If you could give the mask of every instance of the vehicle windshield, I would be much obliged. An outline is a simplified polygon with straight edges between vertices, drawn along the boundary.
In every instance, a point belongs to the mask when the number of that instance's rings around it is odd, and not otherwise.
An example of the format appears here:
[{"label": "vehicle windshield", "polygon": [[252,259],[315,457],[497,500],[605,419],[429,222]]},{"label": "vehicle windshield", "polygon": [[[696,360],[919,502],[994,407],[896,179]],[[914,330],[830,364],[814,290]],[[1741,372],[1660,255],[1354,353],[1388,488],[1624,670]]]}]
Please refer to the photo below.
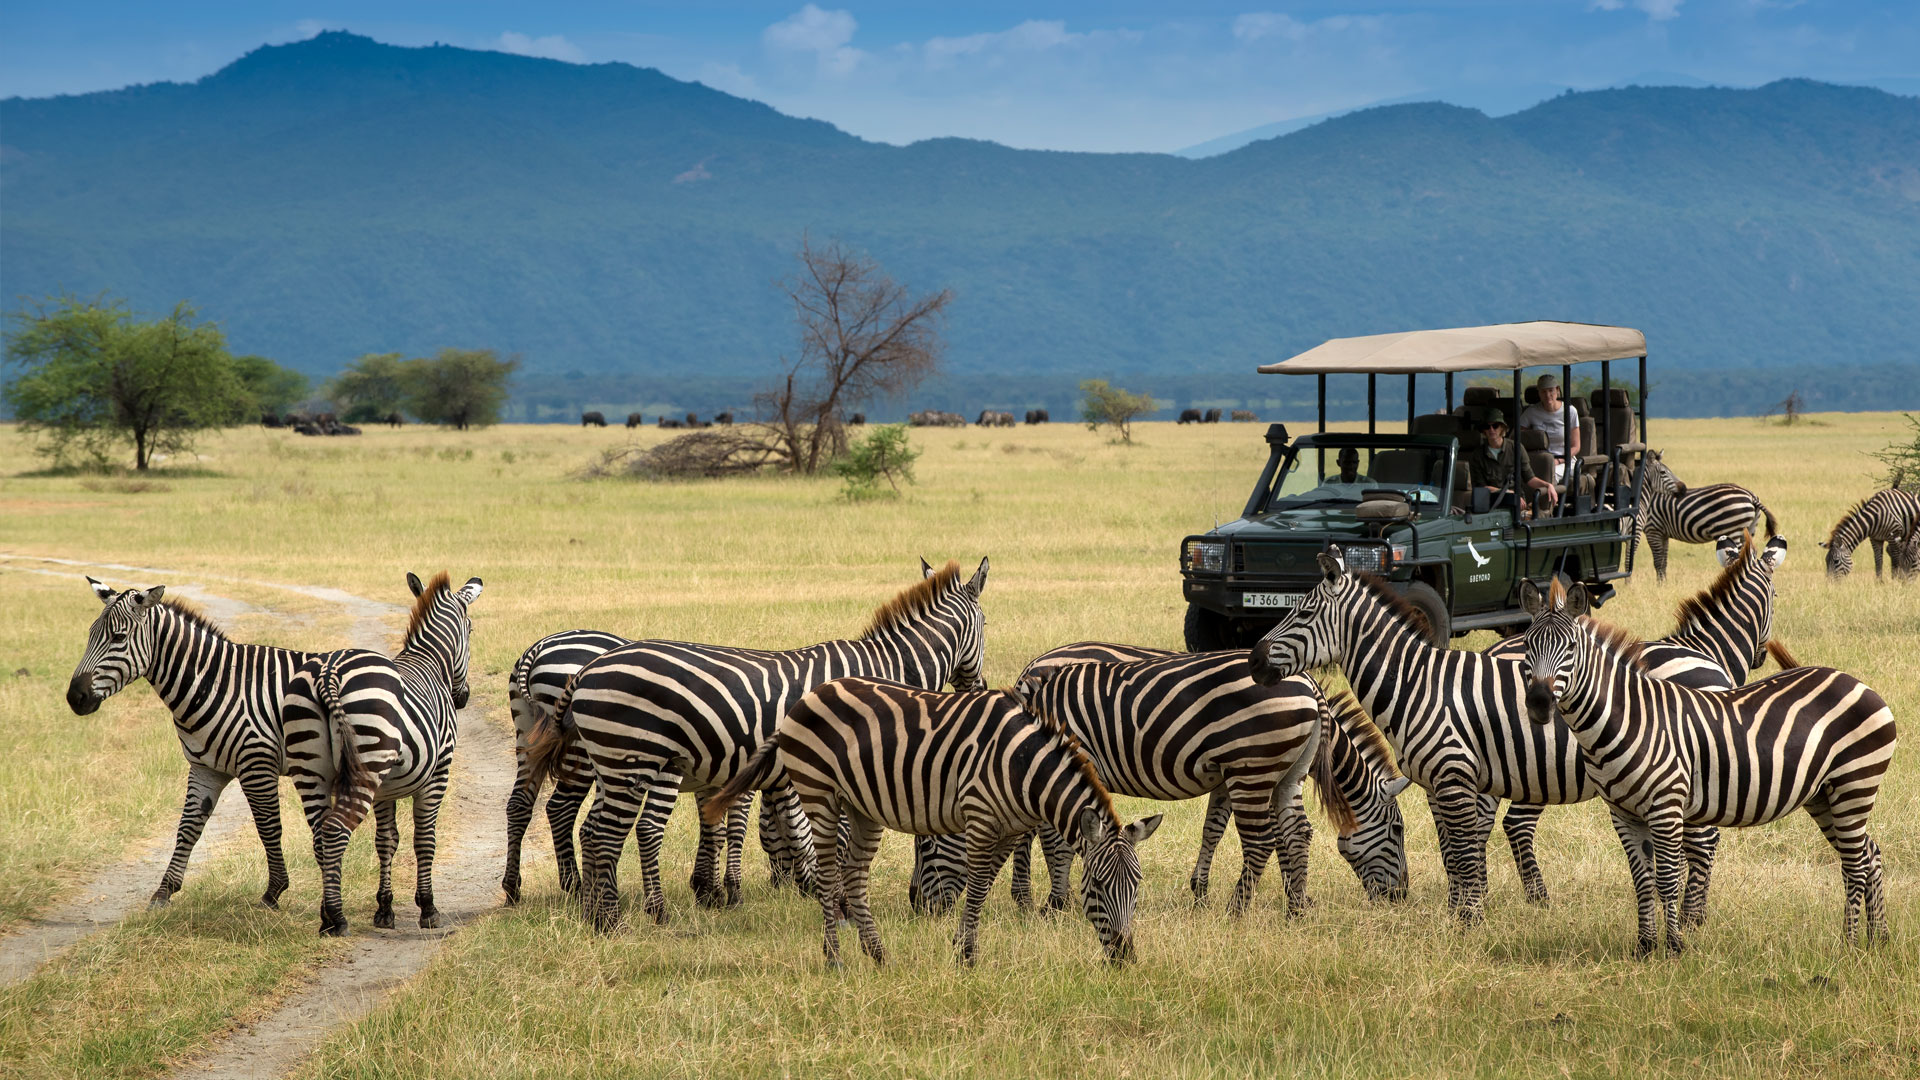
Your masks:
[{"label": "vehicle windshield", "polygon": [[1391,490],[1403,493],[1414,506],[1444,505],[1443,486],[1449,482],[1447,447],[1380,446],[1302,447],[1288,457],[1277,476],[1267,507],[1268,511],[1305,508],[1314,505],[1358,504],[1367,491]]}]

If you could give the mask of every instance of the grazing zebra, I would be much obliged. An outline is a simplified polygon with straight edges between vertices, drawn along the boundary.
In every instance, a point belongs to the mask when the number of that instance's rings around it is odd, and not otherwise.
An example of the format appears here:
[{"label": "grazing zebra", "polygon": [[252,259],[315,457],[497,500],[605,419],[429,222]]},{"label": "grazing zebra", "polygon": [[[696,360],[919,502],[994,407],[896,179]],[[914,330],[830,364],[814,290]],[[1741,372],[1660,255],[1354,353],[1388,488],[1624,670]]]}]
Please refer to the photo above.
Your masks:
[{"label": "grazing zebra", "polygon": [[[1772,636],[1773,574],[1786,558],[1787,538],[1777,535],[1756,551],[1751,533],[1744,532],[1737,537],[1721,537],[1716,543],[1716,555],[1725,570],[1709,588],[1679,604],[1676,630],[1664,638],[1641,645],[1641,663],[1650,676],[1701,690],[1725,690],[1739,685],[1771,655],[1783,670],[1800,665]],[[1513,803],[1501,821],[1529,902],[1544,905],[1549,899],[1534,849],[1534,838],[1543,806]],[[1692,923],[1704,922],[1708,879],[1703,871],[1689,876],[1685,911]],[[1688,840],[1704,854],[1700,866],[1710,869],[1712,852],[1717,845],[1718,831],[1705,827],[1692,830]],[[1516,635],[1487,648],[1485,655],[1516,661],[1525,655],[1524,636]],[[1493,814],[1498,800],[1482,796],[1482,813]]]},{"label": "grazing zebra", "polygon": [[[853,673],[892,678],[933,689],[950,682],[959,690],[983,686],[983,616],[979,602],[989,571],[984,557],[972,578],[963,581],[955,562],[936,572],[923,561],[921,580],[878,609],[865,635],[784,652],[647,640],[609,651],[581,668],[556,708],[554,722],[530,749],[535,786],[577,740],[590,760],[598,787],[582,833],[582,907],[597,929],[610,930],[618,923],[616,871],[622,843],[639,818],[638,847],[647,915],[664,924],[667,914],[656,861],[672,799],[647,797],[651,791],[709,790],[727,783],[744,760],[766,740],[792,700],[822,682]],[[743,806],[730,821],[726,885],[728,896],[737,896],[745,821]],[[807,820],[794,808],[788,833],[814,849]]]},{"label": "grazing zebra", "polygon": [[[965,906],[955,940],[962,963],[975,961],[979,912],[1001,866],[1024,835],[1043,825],[1056,829],[1084,858],[1083,905],[1110,962],[1132,957],[1131,921],[1142,872],[1134,848],[1159,826],[1161,814],[1124,827],[1089,758],[1070,732],[1028,715],[1013,695],[999,690],[944,693],[871,678],[851,677],[824,683],[801,695],[770,736],[701,811],[704,818],[716,821],[740,795],[756,787],[791,785],[819,837],[834,836],[834,843],[817,845],[826,961],[838,967],[838,917],[842,908],[858,928],[862,949],[879,964],[885,955],[867,900],[868,873],[883,829],[925,834],[964,834],[968,877]],[[839,817],[849,824],[844,839],[835,833]]]},{"label": "grazing zebra", "polygon": [[[1250,686],[1232,686],[1247,681],[1244,650],[1203,655],[1233,660],[1224,666],[1174,664],[1105,670],[1097,679],[1116,694],[1093,709],[1071,705],[1045,714],[1070,728],[1093,757],[1110,791],[1153,799],[1175,784],[1168,771],[1185,774],[1184,784],[1203,786],[1209,795],[1201,848],[1189,883],[1197,902],[1206,897],[1212,855],[1232,816],[1243,830],[1243,889],[1259,876],[1244,834],[1252,822],[1239,819],[1223,761],[1255,753],[1260,734],[1243,722],[1229,728],[1216,725],[1219,713],[1245,704]],[[1331,818],[1344,824],[1338,846],[1372,899],[1405,895],[1404,830],[1396,797],[1410,782],[1395,769],[1382,735],[1348,694],[1338,695],[1331,706],[1312,678],[1291,678],[1280,698],[1267,689],[1254,694],[1274,707],[1294,710],[1283,723],[1321,722],[1325,762],[1313,772],[1317,784],[1333,783],[1338,791],[1321,795]],[[1266,847],[1280,852],[1290,912],[1297,914],[1312,903],[1306,896],[1307,850],[1312,835],[1296,782],[1279,811],[1277,834]],[[1035,676],[1046,678],[1065,666],[1089,663],[1120,664],[1197,655],[1105,642],[1080,642],[1050,650],[1028,664],[1016,686]],[[1071,851],[1042,829],[1053,887],[1048,906],[1063,907]],[[1083,694],[1094,688],[1084,683],[1075,690],[1058,692]],[[1245,905],[1237,889],[1234,911]],[[1168,708],[1184,704],[1185,713],[1170,713]],[[1280,726],[1265,736],[1280,739]]]},{"label": "grazing zebra", "polygon": [[1827,541],[1820,545],[1826,552],[1826,568],[1829,578],[1837,580],[1851,573],[1854,549],[1862,542],[1871,542],[1876,578],[1882,578],[1883,549],[1892,548],[1894,577],[1907,578],[1920,570],[1910,549],[1920,542],[1920,493],[1897,487],[1877,492],[1855,504],[1833,528]]},{"label": "grazing zebra", "polygon": [[228,782],[238,778],[268,860],[268,881],[260,903],[273,909],[289,882],[282,849],[278,786],[283,757],[281,714],[294,671],[316,654],[232,641],[209,618],[179,600],[164,600],[165,586],[118,591],[90,577],[86,579],[104,607],[89,629],[86,648],[72,676],[66,698],[75,715],[86,716],[134,680],[145,677],[173,716],[175,730],[189,765],[187,789],[173,854],[149,905],[162,906],[182,887],[189,857]]},{"label": "grazing zebra", "polygon": [[1569,593],[1556,581],[1545,598],[1530,582],[1523,585],[1521,602],[1535,617],[1526,634],[1527,715],[1537,724],[1555,723],[1554,706],[1582,747],[1627,856],[1638,902],[1638,955],[1650,955],[1657,943],[1656,906],[1664,915],[1668,953],[1682,952],[1686,922],[1676,911],[1685,826],[1747,827],[1773,821],[1804,805],[1840,858],[1845,889],[1844,926],[1851,943],[1864,913],[1868,944],[1886,935],[1880,850],[1865,828],[1897,741],[1893,716],[1884,699],[1859,679],[1831,668],[1800,667],[1728,692],[1704,692],[1648,677],[1637,663],[1637,644],[1621,631],[1587,618],[1584,588]]},{"label": "grazing zebra", "polygon": [[443,925],[432,895],[437,816],[458,738],[457,711],[468,703],[471,621],[467,612],[483,587],[477,576],[455,591],[444,571],[424,585],[410,572],[406,580],[416,599],[401,651],[391,658],[369,650],[344,650],[308,660],[295,674],[284,714],[288,768],[312,829],[315,854],[322,876],[321,934],[336,936],[348,931],[341,898],[341,858],[352,831],[370,808],[376,819],[375,844],[380,866],[375,927],[393,928],[391,861],[398,845],[397,800],[411,798],[419,926],[429,929]]},{"label": "grazing zebra", "polygon": [[[1465,922],[1480,919],[1487,879],[1485,846],[1493,823],[1493,798],[1538,806],[1582,802],[1599,794],[1577,743],[1563,723],[1536,728],[1522,714],[1525,690],[1518,661],[1433,647],[1420,629],[1421,617],[1380,578],[1344,570],[1337,548],[1318,556],[1323,578],[1252,649],[1250,663],[1254,679],[1267,685],[1329,663],[1340,665],[1361,704],[1392,743],[1400,769],[1427,791],[1448,878],[1449,907]],[[1703,903],[1713,850],[1706,842],[1689,843],[1689,857]]]},{"label": "grazing zebra", "polygon": [[1633,537],[1628,547],[1626,571],[1632,572],[1640,538],[1644,536],[1652,557],[1658,581],[1665,582],[1669,539],[1687,543],[1711,543],[1723,536],[1739,534],[1764,522],[1768,538],[1777,532],[1776,518],[1749,489],[1727,483],[1689,488],[1665,464],[1659,451],[1648,451],[1644,487],[1636,513]]}]

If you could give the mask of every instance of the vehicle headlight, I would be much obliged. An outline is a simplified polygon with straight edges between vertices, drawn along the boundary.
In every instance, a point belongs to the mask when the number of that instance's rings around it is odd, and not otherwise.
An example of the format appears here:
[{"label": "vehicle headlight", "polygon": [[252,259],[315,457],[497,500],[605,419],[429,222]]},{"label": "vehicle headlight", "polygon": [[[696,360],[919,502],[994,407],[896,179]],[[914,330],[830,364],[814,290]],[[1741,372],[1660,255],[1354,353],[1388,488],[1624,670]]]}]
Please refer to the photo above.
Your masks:
[{"label": "vehicle headlight", "polygon": [[1226,545],[1224,542],[1209,542],[1190,539],[1185,546],[1184,561],[1188,570],[1211,572],[1220,572],[1224,569]]},{"label": "vehicle headlight", "polygon": [[1350,546],[1343,549],[1342,555],[1343,563],[1348,571],[1362,571],[1372,573],[1383,573],[1389,568],[1391,561],[1390,551],[1387,547],[1374,545]]}]

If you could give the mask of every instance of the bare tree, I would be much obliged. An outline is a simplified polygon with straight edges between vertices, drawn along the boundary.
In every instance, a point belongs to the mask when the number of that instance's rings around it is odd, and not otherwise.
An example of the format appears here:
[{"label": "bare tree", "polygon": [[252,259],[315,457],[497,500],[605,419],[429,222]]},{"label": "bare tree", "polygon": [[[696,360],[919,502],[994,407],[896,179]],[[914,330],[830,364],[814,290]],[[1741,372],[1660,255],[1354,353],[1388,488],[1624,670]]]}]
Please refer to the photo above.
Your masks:
[{"label": "bare tree", "polygon": [[937,372],[944,345],[941,332],[944,312],[954,297],[948,288],[916,298],[884,272],[874,260],[835,241],[818,248],[803,237],[798,276],[780,284],[792,303],[802,339],[797,356],[785,360],[782,383],[756,397],[767,435],[788,469],[811,475],[847,449],[843,415],[848,408],[877,397],[900,395]]}]

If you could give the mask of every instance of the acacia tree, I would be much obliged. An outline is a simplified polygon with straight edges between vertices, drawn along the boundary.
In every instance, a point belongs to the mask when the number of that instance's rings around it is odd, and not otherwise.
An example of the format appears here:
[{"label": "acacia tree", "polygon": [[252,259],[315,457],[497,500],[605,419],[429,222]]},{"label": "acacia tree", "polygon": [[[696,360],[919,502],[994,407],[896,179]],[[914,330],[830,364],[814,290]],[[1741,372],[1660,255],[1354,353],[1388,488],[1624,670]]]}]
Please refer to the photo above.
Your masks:
[{"label": "acacia tree", "polygon": [[813,474],[846,450],[844,411],[876,397],[900,395],[937,371],[944,344],[941,331],[944,312],[954,297],[950,289],[916,297],[886,274],[872,258],[833,242],[819,249],[803,238],[798,276],[780,284],[793,305],[801,339],[798,355],[784,362],[783,381],[755,398],[765,420],[765,433],[785,466],[798,473]]},{"label": "acacia tree", "polygon": [[328,384],[327,393],[339,408],[344,420],[349,423],[377,422],[403,407],[410,393],[407,365],[412,362],[404,360],[401,353],[363,354]]},{"label": "acacia tree", "polygon": [[263,412],[280,413],[304,397],[309,389],[310,381],[304,373],[282,366],[268,358],[256,355],[245,355],[233,359],[234,372],[252,401],[247,411],[257,415]]},{"label": "acacia tree", "polygon": [[403,367],[409,411],[424,422],[449,424],[459,430],[496,423],[508,395],[508,379],[519,366],[518,358],[500,359],[492,349],[467,349],[443,348],[435,357],[407,361]]},{"label": "acacia tree", "polygon": [[4,398],[25,429],[45,436],[40,451],[63,463],[77,453],[99,466],[108,462],[115,447],[131,441],[137,470],[147,470],[154,454],[184,452],[198,431],[228,423],[246,411],[251,397],[236,372],[218,325],[200,322],[192,306],[179,303],[167,317],[149,322],[136,321],[122,301],[64,296],[10,315],[14,325],[7,346],[8,357],[26,370],[5,387]]},{"label": "acacia tree", "polygon": [[1105,380],[1091,379],[1082,382],[1079,387],[1086,396],[1082,404],[1082,415],[1090,430],[1096,430],[1102,425],[1109,425],[1115,428],[1122,442],[1131,445],[1131,423],[1140,416],[1153,412],[1157,405],[1149,394],[1136,394],[1111,386]]}]

